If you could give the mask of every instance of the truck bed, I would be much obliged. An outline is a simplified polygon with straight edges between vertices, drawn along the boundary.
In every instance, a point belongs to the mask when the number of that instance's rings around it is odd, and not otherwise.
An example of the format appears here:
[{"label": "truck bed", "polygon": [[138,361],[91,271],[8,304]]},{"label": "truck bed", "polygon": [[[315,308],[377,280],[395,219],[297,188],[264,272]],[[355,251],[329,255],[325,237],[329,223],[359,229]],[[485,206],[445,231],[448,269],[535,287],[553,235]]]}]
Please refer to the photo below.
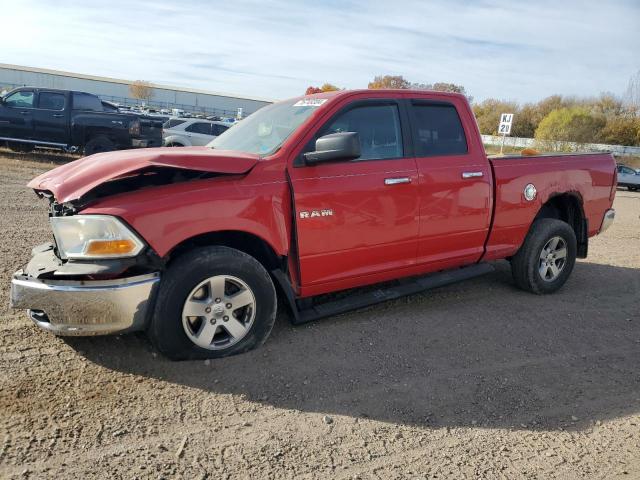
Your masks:
[{"label": "truck bed", "polygon": [[[532,156],[488,156],[494,179],[494,211],[491,231],[487,241],[485,259],[489,260],[511,256],[516,252],[523,241],[532,222],[542,206],[550,199],[558,195],[570,195],[576,198],[582,205],[587,223],[588,236],[591,237],[599,232],[605,211],[611,207],[615,193],[616,182],[615,161],[611,153],[587,153],[583,154],[547,154]],[[524,197],[524,187],[529,184],[533,184],[538,192],[535,200],[527,201]]]}]

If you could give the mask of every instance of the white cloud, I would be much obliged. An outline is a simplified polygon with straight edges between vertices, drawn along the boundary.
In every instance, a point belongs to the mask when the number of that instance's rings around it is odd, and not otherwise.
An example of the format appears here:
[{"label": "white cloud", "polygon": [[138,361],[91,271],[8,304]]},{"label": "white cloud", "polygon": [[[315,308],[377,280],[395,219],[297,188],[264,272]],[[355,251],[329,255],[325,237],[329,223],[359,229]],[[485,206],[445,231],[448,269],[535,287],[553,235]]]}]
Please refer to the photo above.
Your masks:
[{"label": "white cloud", "polygon": [[633,2],[552,2],[547,0],[524,2],[381,1],[323,2],[248,1],[220,2],[205,1],[139,2],[113,0],[109,2],[22,0],[3,9],[3,41],[0,62],[64,70],[275,98],[284,98],[300,94],[311,84],[317,85],[327,81],[349,88],[363,88],[375,74],[401,74],[412,81],[426,83],[445,81],[463,84],[475,98],[500,97],[523,101],[534,100],[553,93],[592,95],[605,91],[622,92],[631,74],[640,68],[640,5]]}]

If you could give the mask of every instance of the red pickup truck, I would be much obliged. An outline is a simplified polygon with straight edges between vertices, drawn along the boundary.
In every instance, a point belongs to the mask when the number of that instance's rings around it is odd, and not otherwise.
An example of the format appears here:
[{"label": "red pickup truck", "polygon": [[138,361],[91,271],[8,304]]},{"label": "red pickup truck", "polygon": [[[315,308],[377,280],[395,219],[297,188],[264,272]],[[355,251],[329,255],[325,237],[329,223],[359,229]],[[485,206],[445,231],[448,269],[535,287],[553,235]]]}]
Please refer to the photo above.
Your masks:
[{"label": "red pickup truck", "polygon": [[[54,242],[34,248],[32,261],[13,276],[11,294],[13,307],[27,309],[35,324],[58,335],[88,335],[144,330],[158,349],[173,359],[220,357],[252,349],[265,341],[274,324],[278,301],[289,307],[293,323],[301,323],[490,272],[492,260],[509,259],[517,287],[539,294],[555,292],[565,283],[577,259],[586,257],[589,238],[605,230],[614,219],[615,163],[611,154],[516,156],[487,158],[469,102],[459,94],[403,90],[366,90],[325,93],[279,102],[259,110],[204,147],[147,149],[96,154],[49,171],[29,183],[39,196],[49,199]],[[326,294],[363,286],[347,295]]]}]

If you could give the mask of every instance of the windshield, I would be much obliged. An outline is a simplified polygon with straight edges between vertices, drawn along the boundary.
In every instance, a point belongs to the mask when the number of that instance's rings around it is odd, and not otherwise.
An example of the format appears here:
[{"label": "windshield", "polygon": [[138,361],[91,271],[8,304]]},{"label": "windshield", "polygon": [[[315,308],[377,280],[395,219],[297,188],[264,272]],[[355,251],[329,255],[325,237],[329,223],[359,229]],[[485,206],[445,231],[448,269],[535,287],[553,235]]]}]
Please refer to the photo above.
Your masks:
[{"label": "windshield", "polygon": [[212,148],[224,150],[232,150],[262,155],[268,155],[274,153],[295,130],[312,114],[315,109],[324,103],[327,99],[308,99],[286,101],[277,103],[264,107],[232,127],[208,144]]}]

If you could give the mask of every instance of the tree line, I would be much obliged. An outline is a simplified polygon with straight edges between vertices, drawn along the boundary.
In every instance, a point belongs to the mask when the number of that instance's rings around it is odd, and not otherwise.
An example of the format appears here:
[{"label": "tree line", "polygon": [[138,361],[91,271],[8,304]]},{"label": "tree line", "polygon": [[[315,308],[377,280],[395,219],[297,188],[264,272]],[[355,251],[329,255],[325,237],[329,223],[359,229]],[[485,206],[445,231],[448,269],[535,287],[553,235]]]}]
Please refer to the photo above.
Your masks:
[{"label": "tree line", "polygon": [[[401,76],[376,76],[367,86],[371,89],[393,88],[398,89],[420,89],[460,93],[466,96],[470,100],[481,134],[497,135],[500,113],[514,113],[511,136],[530,138],[535,138],[539,146],[546,150],[571,150],[571,142],[582,143],[601,143],[632,146],[640,146],[640,70],[629,81],[626,91],[620,96],[610,93],[603,93],[598,96],[589,98],[557,95],[553,95],[536,102],[522,104],[512,101],[490,98],[480,102],[473,103],[473,98],[469,96],[463,86],[444,82],[430,84],[414,83]],[[305,93],[309,94],[339,90],[334,84],[326,83],[320,87],[310,86]]]}]

